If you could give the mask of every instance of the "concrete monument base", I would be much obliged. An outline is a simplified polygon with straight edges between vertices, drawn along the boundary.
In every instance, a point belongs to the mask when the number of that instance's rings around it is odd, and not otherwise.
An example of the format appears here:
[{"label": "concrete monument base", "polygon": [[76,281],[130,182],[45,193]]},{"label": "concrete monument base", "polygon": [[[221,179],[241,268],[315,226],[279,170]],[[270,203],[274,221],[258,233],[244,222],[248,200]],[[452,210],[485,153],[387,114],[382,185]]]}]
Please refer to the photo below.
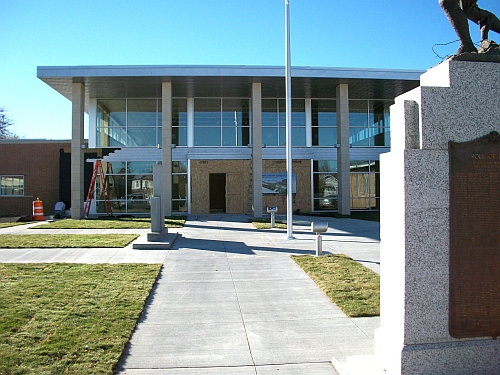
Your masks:
[{"label": "concrete monument base", "polygon": [[433,375],[470,374],[486,375],[500,373],[500,340],[484,337],[461,339],[452,337],[449,332],[450,296],[450,170],[448,142],[469,142],[495,131],[500,132],[500,64],[496,63],[447,60],[421,76],[421,86],[397,98],[391,110],[391,152],[381,156],[381,326],[375,333],[375,357],[388,375],[428,374]]}]

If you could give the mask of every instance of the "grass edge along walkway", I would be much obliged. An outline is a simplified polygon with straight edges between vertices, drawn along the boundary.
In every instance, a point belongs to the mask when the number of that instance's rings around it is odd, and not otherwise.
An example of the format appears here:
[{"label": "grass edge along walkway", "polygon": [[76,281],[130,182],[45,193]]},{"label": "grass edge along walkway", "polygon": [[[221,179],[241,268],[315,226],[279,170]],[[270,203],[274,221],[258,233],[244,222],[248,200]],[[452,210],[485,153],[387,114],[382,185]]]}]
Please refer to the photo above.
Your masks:
[{"label": "grass edge along walkway", "polygon": [[[79,220],[75,219],[67,219],[59,220],[48,223],[42,224],[32,227],[32,229],[147,229],[151,228],[151,220],[148,216],[141,218],[110,218],[88,219],[83,219]],[[169,228],[182,228],[184,225],[187,218],[186,216],[176,216],[174,217],[169,217],[165,218],[165,226]]]},{"label": "grass edge along walkway", "polygon": [[139,234],[23,234],[18,235],[8,234],[0,234],[0,249],[15,249],[38,248],[123,248],[139,237]]},{"label": "grass edge along walkway", "polygon": [[0,303],[0,374],[19,375],[35,374],[39,375],[58,374],[112,374],[116,368],[140,316],[161,269],[162,264],[80,264],[39,263],[35,264],[0,264],[0,288],[3,294]]},{"label": "grass edge along walkway", "polygon": [[331,300],[334,303],[349,317],[359,317],[380,316],[380,278],[378,274],[343,254],[335,254],[316,257],[310,255],[290,256],[309,276]]}]

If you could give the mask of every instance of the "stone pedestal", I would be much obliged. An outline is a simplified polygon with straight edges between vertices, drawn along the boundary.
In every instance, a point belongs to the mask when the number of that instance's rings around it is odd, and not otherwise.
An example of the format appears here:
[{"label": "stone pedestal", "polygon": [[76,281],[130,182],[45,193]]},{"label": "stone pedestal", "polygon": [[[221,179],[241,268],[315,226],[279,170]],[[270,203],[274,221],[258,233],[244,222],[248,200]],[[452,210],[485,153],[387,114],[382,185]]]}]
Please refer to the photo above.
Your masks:
[{"label": "stone pedestal", "polygon": [[397,98],[391,110],[391,153],[381,155],[381,327],[375,332],[375,354],[378,361],[386,370],[388,375],[411,374],[428,375],[475,374],[500,374],[500,340],[484,337],[457,339],[449,335],[450,241],[449,218],[450,198],[448,141],[465,142],[482,137],[493,131],[500,132],[500,63],[472,62],[447,60],[421,76],[421,86]]},{"label": "stone pedestal", "polygon": [[150,197],[151,217],[151,232],[147,234],[147,238],[148,242],[161,242],[168,233],[168,229],[165,225],[164,221],[164,217],[162,214],[162,206],[160,197]]}]

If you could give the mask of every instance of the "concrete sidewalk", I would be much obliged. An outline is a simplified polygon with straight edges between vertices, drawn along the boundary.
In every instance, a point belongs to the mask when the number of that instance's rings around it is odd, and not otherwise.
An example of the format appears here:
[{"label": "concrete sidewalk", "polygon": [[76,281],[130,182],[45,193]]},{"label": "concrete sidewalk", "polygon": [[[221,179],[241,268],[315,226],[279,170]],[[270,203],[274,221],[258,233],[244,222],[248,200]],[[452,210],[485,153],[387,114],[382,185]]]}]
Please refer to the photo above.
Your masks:
[{"label": "concrete sidewalk", "polygon": [[[189,220],[182,230],[182,234],[166,258],[159,280],[149,300],[121,364],[119,374],[276,374],[279,369],[279,374],[336,374],[331,362],[333,356],[340,362],[347,363],[349,356],[372,353],[374,328],[378,326],[379,318],[349,319],[320,290],[316,285],[290,258],[290,254],[315,254],[315,236],[309,232],[310,218],[296,217],[295,240],[286,240],[286,230],[255,230],[245,216],[213,215]],[[324,252],[336,252],[340,247],[374,268],[378,266],[378,224],[351,220],[332,220],[333,229],[324,236],[323,248]]]},{"label": "concrete sidewalk", "polygon": [[[311,221],[328,221],[330,230],[323,236],[323,253],[344,253],[379,273],[379,223],[347,219],[331,219],[294,216],[294,240],[286,240],[286,230],[256,230],[248,221],[249,217],[244,215],[190,216],[171,250],[134,250],[131,245],[121,249],[39,249],[17,250],[0,249],[0,262],[55,262],[112,263],[133,262],[164,263],[161,273],[124,355],[118,373],[122,375],[169,374],[266,374],[274,373],[287,374],[337,374],[331,363],[333,357],[340,375],[377,374],[367,356],[373,354],[373,331],[379,324],[379,318],[348,318],[327,298],[315,284],[290,258],[290,254],[315,254],[315,235],[309,231]],[[0,229],[0,233],[69,233],[65,231],[31,229],[23,227]],[[86,230],[79,233],[137,233],[144,237],[149,230],[113,231],[109,230]]]}]

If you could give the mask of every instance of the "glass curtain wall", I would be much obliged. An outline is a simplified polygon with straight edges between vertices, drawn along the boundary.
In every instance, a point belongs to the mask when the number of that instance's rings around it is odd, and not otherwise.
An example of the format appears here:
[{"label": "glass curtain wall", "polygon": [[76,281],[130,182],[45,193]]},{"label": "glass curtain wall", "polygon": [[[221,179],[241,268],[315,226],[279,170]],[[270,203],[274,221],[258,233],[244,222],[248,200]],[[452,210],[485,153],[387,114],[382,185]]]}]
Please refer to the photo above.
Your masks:
[{"label": "glass curtain wall", "polygon": [[188,162],[174,161],[172,164],[172,210],[175,212],[188,212],[188,207],[187,203],[188,197]]},{"label": "glass curtain wall", "polygon": [[313,184],[314,196],[313,201],[314,211],[331,210],[338,210],[338,184],[337,161],[319,160],[321,161],[313,161]]},{"label": "glass curtain wall", "polygon": [[350,135],[349,139],[350,145],[355,146],[370,147],[377,146],[390,147],[390,132],[389,109],[394,101],[382,100],[349,100],[349,119]]},{"label": "glass curtain wall", "polygon": [[250,100],[247,98],[194,98],[194,146],[224,146],[222,147],[247,146],[250,142]]},{"label": "glass curtain wall", "polygon": [[[153,161],[137,161],[133,162],[103,162],[102,165],[105,172],[107,188],[106,192],[114,214],[141,213],[150,213],[150,199],[153,195],[153,166],[157,163]],[[96,181],[96,212],[99,214],[105,214],[106,210],[104,198],[104,193],[99,177]]]},{"label": "glass curtain wall", "polygon": [[96,145],[99,147],[146,147],[150,146],[155,147],[161,143],[161,100],[153,98],[151,99],[98,99],[97,104],[97,114]]},{"label": "glass curtain wall", "polygon": [[351,210],[380,210],[380,170],[379,161],[368,160],[364,161],[358,161],[352,160],[350,163],[350,188]]},{"label": "glass curtain wall", "polygon": [[[263,142],[267,147],[286,146],[286,99],[262,99],[262,136]],[[306,131],[305,126],[306,122],[305,107],[305,99],[292,99],[292,112],[291,116],[292,126],[292,145],[299,147],[306,146]]]},{"label": "glass curtain wall", "polygon": [[312,131],[312,146],[335,146],[337,143],[337,127],[336,104],[336,100],[311,100]]},{"label": "glass curtain wall", "polygon": [[[175,144],[177,146],[187,146],[187,99],[172,99],[172,144]],[[160,130],[161,132],[161,125]]]}]

